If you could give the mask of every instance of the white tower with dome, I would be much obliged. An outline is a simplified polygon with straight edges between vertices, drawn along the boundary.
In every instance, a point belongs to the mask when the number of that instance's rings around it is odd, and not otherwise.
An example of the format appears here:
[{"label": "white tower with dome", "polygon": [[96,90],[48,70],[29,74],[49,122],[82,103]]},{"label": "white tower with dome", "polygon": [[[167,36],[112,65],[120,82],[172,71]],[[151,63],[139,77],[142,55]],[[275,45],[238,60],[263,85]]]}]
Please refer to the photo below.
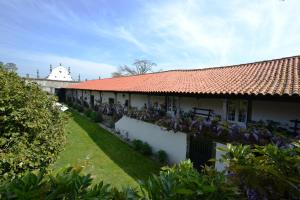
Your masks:
[{"label": "white tower with dome", "polygon": [[67,81],[73,81],[72,76],[71,78],[70,68],[67,69],[60,64],[61,65],[57,67],[56,66],[53,70],[51,64],[50,67],[50,73],[47,78],[49,80]]}]

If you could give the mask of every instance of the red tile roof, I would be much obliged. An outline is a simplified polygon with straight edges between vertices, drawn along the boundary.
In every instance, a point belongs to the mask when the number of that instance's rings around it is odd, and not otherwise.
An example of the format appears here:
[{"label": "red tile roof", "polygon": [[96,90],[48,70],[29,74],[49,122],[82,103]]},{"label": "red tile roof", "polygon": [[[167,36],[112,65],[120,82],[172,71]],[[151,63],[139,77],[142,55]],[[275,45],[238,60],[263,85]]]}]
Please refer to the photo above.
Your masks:
[{"label": "red tile roof", "polygon": [[244,64],[222,67],[188,70],[174,70],[162,72],[131,76],[93,80],[71,85],[67,88],[89,90],[127,92],[134,92],[151,93],[156,92],[160,93],[164,92],[169,93],[185,93],[208,94],[225,94],[254,95],[277,95],[300,96],[300,56],[293,56],[284,58]]}]

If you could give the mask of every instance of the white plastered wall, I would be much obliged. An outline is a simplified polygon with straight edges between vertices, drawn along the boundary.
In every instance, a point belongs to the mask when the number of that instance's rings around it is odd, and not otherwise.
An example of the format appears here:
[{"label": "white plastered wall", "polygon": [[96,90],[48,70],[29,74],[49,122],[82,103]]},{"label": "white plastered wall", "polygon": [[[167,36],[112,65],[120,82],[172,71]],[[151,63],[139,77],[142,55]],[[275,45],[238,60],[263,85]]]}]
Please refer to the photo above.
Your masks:
[{"label": "white plastered wall", "polygon": [[109,102],[109,98],[111,98],[115,99],[115,93],[113,92],[102,92],[102,103],[108,103]]},{"label": "white plastered wall", "polygon": [[148,96],[143,94],[131,94],[131,106],[133,107],[137,107],[139,109],[144,107],[144,103],[145,104],[147,105],[148,101]]},{"label": "white plastered wall", "polygon": [[219,148],[226,149],[227,149],[227,145],[220,143],[216,142],[216,153],[215,158],[216,162],[215,163],[215,167],[217,171],[222,171],[226,169],[226,164],[225,166],[223,162],[221,162],[221,160],[222,156],[226,154],[226,152],[219,150]]},{"label": "white plastered wall", "polygon": [[167,131],[156,125],[138,120],[123,116],[115,125],[116,130],[120,132],[124,137],[127,137],[131,140],[138,139],[148,143],[154,151],[163,150],[168,154],[169,162],[172,163],[178,163],[182,160],[186,159],[187,135],[183,133],[179,132],[174,133],[173,131]]},{"label": "white plastered wall", "polygon": [[123,107],[125,104],[126,100],[129,100],[129,94],[127,93],[117,93],[117,102],[121,104]]},{"label": "white plastered wall", "polygon": [[295,102],[286,102],[266,101],[253,101],[252,104],[252,120],[256,121],[263,120],[271,120],[275,121],[280,122],[283,124],[287,124],[288,126],[293,125],[288,121],[296,119],[300,120],[300,101],[299,103]]},{"label": "white plastered wall", "polygon": [[98,102],[99,102],[101,98],[100,94],[102,93],[98,91],[92,91],[91,94],[92,95],[94,96],[94,105],[98,104]]},{"label": "white plastered wall", "polygon": [[152,105],[154,105],[154,103],[158,103],[159,105],[164,104],[165,104],[165,96],[160,96],[156,95],[158,96],[152,95],[150,96],[152,97],[150,97]]},{"label": "white plastered wall", "polygon": [[87,102],[88,103],[90,103],[90,91],[86,90],[83,90],[83,100]]},{"label": "white plastered wall", "polygon": [[187,97],[180,97],[180,106],[183,111],[187,112],[193,109],[193,107],[195,107],[203,109],[209,109],[213,110],[215,114],[223,116],[223,99],[205,98]]}]

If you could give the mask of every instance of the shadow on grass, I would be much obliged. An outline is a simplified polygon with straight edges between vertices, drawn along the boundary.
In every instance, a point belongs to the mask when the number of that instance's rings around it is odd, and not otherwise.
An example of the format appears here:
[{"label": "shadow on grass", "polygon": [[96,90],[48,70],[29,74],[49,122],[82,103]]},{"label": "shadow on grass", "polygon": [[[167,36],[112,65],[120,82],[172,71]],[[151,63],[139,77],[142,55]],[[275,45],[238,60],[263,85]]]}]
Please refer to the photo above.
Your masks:
[{"label": "shadow on grass", "polygon": [[89,120],[89,119],[75,111],[69,113],[76,123],[87,132],[89,136],[94,142],[103,152],[130,176],[136,180],[144,180],[148,178],[153,173],[157,174],[160,168],[159,164],[154,161],[149,159],[137,152],[133,150],[130,146],[99,126],[99,125]]}]

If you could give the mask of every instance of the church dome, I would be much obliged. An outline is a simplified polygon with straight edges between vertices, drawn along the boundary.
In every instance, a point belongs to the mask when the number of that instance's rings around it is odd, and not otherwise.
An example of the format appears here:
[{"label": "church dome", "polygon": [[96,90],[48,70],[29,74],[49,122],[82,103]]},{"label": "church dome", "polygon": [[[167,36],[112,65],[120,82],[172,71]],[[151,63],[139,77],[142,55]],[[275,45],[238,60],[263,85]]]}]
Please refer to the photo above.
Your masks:
[{"label": "church dome", "polygon": [[57,67],[52,70],[51,71],[48,77],[47,78],[47,79],[52,80],[70,81],[72,81],[73,80],[70,74],[69,69],[68,71],[65,67],[61,66],[58,66],[60,67]]}]

